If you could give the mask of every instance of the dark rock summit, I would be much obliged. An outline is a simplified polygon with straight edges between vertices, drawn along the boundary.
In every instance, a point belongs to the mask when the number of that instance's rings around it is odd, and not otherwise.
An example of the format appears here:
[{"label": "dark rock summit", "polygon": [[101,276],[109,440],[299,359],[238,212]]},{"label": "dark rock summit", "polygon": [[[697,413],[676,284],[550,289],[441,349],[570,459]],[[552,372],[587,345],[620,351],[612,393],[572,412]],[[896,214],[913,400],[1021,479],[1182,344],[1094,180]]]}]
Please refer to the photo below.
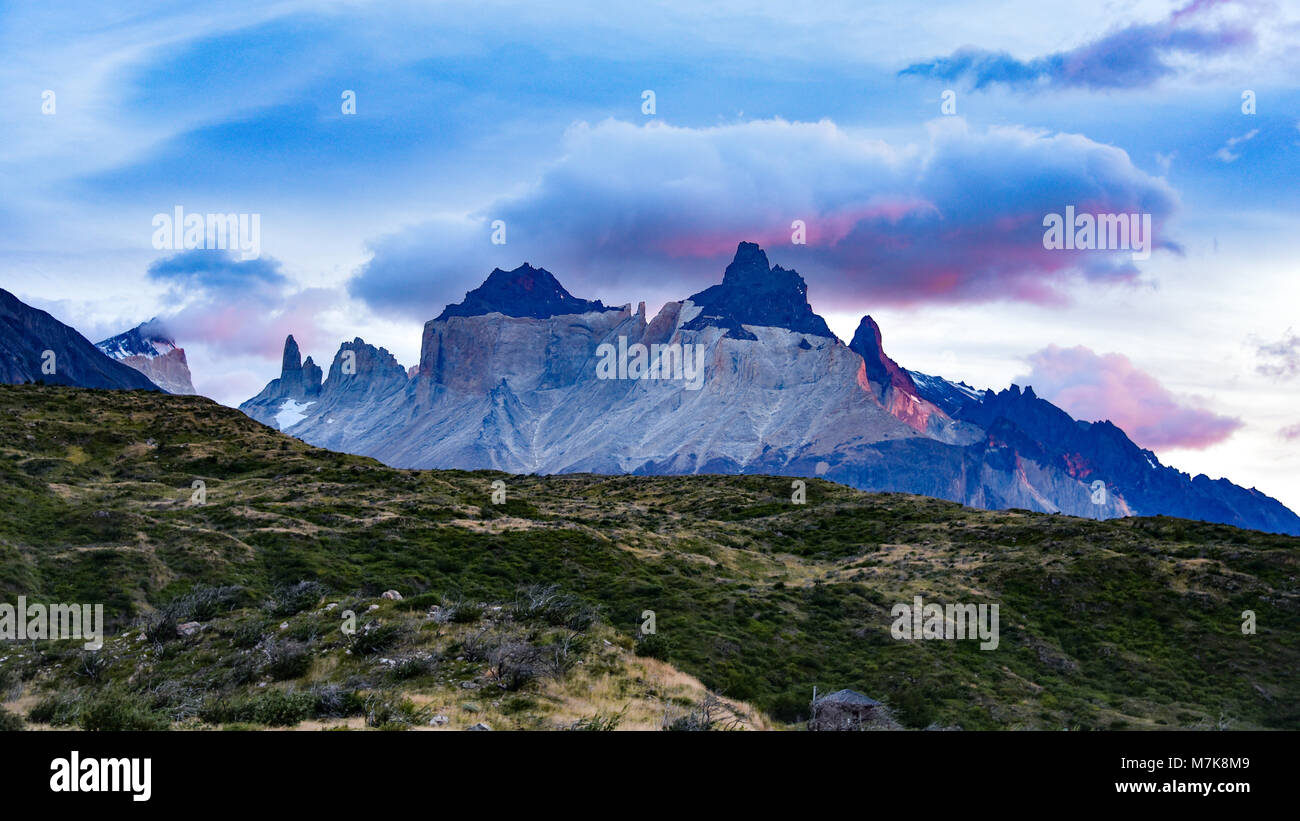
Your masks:
[{"label": "dark rock summit", "polygon": [[740,242],[732,262],[725,269],[723,282],[690,296],[690,302],[702,309],[701,313],[684,326],[688,331],[710,326],[726,328],[732,338],[755,339],[754,335],[743,329],[744,324],[774,327],[826,337],[834,336],[823,319],[814,312],[808,302],[806,283],[796,271],[770,266],[765,252],[754,242]]},{"label": "dark rock summit", "polygon": [[554,316],[600,311],[619,310],[603,305],[599,300],[591,301],[573,297],[550,272],[525,263],[512,271],[494,269],[482,285],[466,294],[465,299],[460,304],[447,306],[437,319],[442,320],[455,316],[479,316],[495,312],[514,317],[546,318]]}]

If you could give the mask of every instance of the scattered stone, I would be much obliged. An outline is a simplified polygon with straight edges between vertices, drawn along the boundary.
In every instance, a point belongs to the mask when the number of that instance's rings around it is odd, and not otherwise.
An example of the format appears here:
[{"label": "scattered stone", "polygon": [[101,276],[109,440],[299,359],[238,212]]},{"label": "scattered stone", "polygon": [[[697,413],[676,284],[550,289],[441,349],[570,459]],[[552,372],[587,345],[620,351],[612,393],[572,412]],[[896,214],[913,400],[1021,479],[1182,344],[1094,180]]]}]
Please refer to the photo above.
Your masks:
[{"label": "scattered stone", "polygon": [[198,622],[187,622],[178,625],[177,628],[178,635],[182,637],[189,637],[195,635],[202,629],[202,625]]},{"label": "scattered stone", "polygon": [[286,621],[287,622],[282,622],[279,629],[283,630],[288,629],[289,625],[290,624]]},{"label": "scattered stone", "polygon": [[467,728],[467,731],[491,731],[492,728],[486,723],[482,722],[479,722]]},{"label": "scattered stone", "polygon": [[377,604],[373,604],[368,607],[367,612],[372,612],[379,609],[379,605]]},{"label": "scattered stone", "polygon": [[445,715],[440,714],[433,717],[429,722],[431,726],[443,726],[449,723],[449,718]]},{"label": "scattered stone", "polygon": [[325,610],[328,612],[333,610],[338,607],[338,603],[330,603],[326,605]]},{"label": "scattered stone", "polygon": [[465,681],[460,684],[463,689],[477,689],[479,685],[472,681]]},{"label": "scattered stone", "polygon": [[402,600],[402,596],[398,591],[389,589],[381,594],[382,599],[398,601]]}]

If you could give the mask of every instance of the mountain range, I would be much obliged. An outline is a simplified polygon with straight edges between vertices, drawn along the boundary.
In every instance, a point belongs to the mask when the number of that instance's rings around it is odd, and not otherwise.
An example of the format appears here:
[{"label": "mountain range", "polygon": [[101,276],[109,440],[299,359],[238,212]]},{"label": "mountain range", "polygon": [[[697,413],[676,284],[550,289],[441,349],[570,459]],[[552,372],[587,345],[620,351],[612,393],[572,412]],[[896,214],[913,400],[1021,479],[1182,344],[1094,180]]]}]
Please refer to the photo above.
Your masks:
[{"label": "mountain range", "polygon": [[[1300,517],[1263,492],[1169,468],[1110,423],[1078,421],[1025,387],[994,392],[904,369],[885,353],[879,324],[866,315],[846,346],[808,304],[806,283],[797,272],[772,265],[759,245],[743,241],[719,283],[647,316],[645,305],[614,307],[572,296],[549,271],[526,264],[512,271],[494,270],[483,284],[424,325],[419,365],[407,372],[388,351],[357,339],[342,343],[327,372],[301,355],[292,335],[286,340],[281,376],[239,407],[250,416],[317,446],[374,457],[394,467],[496,469],[517,473],[694,474],[766,474],[824,478],[865,490],[923,494],[986,509],[1016,508],[1097,518],[1137,515],[1169,515],[1300,535]],[[704,365],[698,385],[685,378],[696,360]]]}]

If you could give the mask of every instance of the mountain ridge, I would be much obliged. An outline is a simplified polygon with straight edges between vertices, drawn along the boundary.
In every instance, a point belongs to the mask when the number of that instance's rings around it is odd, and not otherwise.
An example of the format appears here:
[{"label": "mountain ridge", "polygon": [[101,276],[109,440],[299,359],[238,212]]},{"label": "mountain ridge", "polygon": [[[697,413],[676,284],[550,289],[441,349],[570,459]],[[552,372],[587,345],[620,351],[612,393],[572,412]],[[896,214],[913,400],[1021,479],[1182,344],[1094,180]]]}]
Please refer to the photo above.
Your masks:
[{"label": "mountain ridge", "polygon": [[[399,468],[501,469],[515,473],[591,472],[617,474],[761,473],[825,478],[865,490],[917,493],[990,509],[1020,508],[1094,518],[1165,513],[1287,533],[1300,533],[1300,517],[1267,495],[1161,467],[1148,478],[1149,455],[1108,423],[1077,423],[1064,412],[1029,392],[987,392],[904,369],[884,352],[881,329],[868,314],[847,346],[812,311],[802,276],[771,264],[757,244],[741,242],[720,283],[665,307],[651,320],[640,308],[588,310],[597,303],[571,296],[545,269],[516,268],[544,285],[544,299],[509,312],[444,312],[424,325],[419,365],[408,375],[393,359],[381,379],[363,379],[329,405],[273,382],[240,409],[315,445],[371,456]],[[596,369],[600,349],[642,352],[648,362],[690,353],[702,361],[705,375],[698,390],[670,377],[602,378]],[[370,359],[388,355],[356,338]],[[466,297],[481,310],[502,305]],[[509,285],[496,269],[494,292]],[[551,314],[555,305],[580,313]],[[1093,490],[1100,477],[1107,494]]]},{"label": "mountain ridge", "polygon": [[142,373],[109,357],[73,328],[61,322],[48,313],[28,305],[6,290],[0,288],[0,382],[14,384],[37,382],[94,388],[128,390],[160,390],[158,386]]}]

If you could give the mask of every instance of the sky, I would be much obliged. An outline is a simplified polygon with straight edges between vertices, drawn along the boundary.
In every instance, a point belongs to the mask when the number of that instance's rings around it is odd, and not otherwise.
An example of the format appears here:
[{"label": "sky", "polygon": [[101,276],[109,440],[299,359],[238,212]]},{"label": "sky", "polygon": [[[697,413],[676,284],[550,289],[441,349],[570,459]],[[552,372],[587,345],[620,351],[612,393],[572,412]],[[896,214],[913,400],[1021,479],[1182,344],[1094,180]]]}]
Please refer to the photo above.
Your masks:
[{"label": "sky", "polygon": [[[1300,1],[927,2],[924,14],[895,2],[597,2],[226,2],[210,10],[193,3],[0,3],[0,285],[98,341],[158,315],[186,350],[198,392],[235,406],[276,376],[286,333],[326,368],[341,342],[359,336],[415,365],[422,324],[478,285],[494,267],[545,266],[577,297],[656,308],[716,283],[740,240],[760,242],[772,262],[804,275],[811,304],[845,341],[868,312],[881,324],[886,351],[905,367],[993,389],[1027,384],[1080,419],[1111,419],[1168,465],[1257,488],[1300,510],[1300,319],[1300,47]],[[1149,250],[1044,247],[1045,217],[1075,212],[1139,215],[1150,224]],[[189,250],[159,241],[158,217],[230,212],[258,220],[257,248]]]}]

